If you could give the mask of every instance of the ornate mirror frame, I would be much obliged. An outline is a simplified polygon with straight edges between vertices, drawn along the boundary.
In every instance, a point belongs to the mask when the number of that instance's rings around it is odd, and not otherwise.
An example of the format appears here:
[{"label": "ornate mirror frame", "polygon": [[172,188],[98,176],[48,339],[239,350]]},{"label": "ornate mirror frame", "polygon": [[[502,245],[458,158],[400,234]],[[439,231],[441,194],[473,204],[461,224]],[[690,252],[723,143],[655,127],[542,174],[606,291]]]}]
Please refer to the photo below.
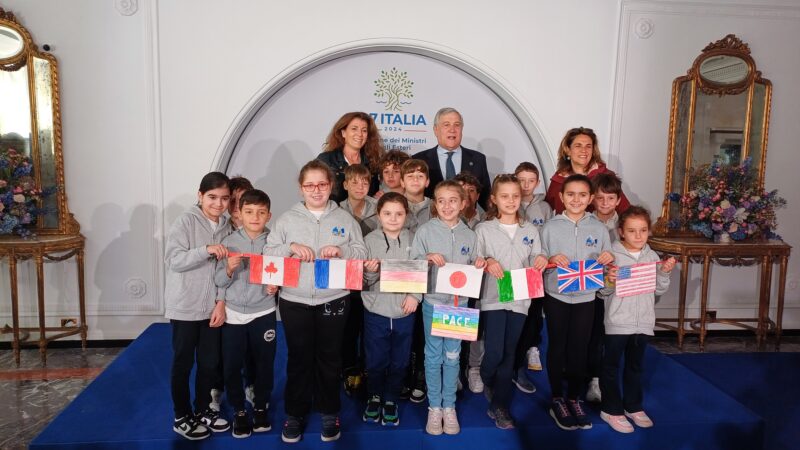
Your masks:
[{"label": "ornate mirror frame", "polygon": [[[20,36],[23,42],[21,51],[13,55],[0,59],[0,71],[7,72],[26,71],[21,77],[27,77],[27,93],[30,104],[19,107],[22,112],[30,108],[30,136],[24,137],[29,140],[30,155],[33,165],[33,174],[38,188],[51,190],[54,192],[43,200],[41,205],[51,211],[37,218],[34,232],[39,235],[78,235],[80,227],[68,209],[65,189],[58,67],[56,59],[52,54],[39,50],[28,31],[12,13],[0,8],[0,29],[10,29]],[[0,143],[4,136],[0,135]]]},{"label": "ornate mirror frame", "polygon": [[[657,236],[691,236],[698,235],[678,223],[681,211],[680,203],[671,200],[676,194],[682,196],[689,191],[688,174],[694,163],[703,164],[711,161],[695,161],[696,141],[705,130],[696,129],[698,118],[698,102],[705,101],[701,106],[708,110],[714,110],[713,101],[723,106],[727,98],[741,95],[745,111],[741,128],[737,130],[722,128],[715,130],[711,127],[708,133],[731,133],[739,136],[738,151],[734,152],[737,164],[750,156],[757,170],[759,187],[763,187],[765,170],[772,88],[771,82],[761,77],[761,72],[757,70],[748,45],[734,35],[730,34],[718,41],[709,43],[695,60],[685,76],[673,80],[664,197],[661,214],[654,227],[653,234]],[[732,61],[738,58],[739,63],[719,68],[720,76],[726,76],[725,72],[738,72],[729,84],[704,77],[708,72],[701,72],[705,62],[707,66],[716,61]],[[747,69],[746,76],[740,76],[743,63]],[[714,154],[711,158],[718,158],[720,154]]]}]

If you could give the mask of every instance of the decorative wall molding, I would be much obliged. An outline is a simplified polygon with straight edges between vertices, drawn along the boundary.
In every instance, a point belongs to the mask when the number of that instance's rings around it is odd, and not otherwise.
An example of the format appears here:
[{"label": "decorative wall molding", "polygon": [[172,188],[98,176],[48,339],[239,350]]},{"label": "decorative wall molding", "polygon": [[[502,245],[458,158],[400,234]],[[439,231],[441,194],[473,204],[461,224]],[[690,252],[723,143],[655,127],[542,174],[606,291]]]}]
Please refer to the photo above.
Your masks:
[{"label": "decorative wall molding", "polygon": [[131,16],[135,14],[138,10],[138,0],[115,0],[115,7],[120,14],[126,16]]},{"label": "decorative wall molding", "polygon": [[635,27],[635,32],[638,37],[642,39],[647,39],[652,36],[655,27],[653,21],[647,18],[641,18],[636,21]]},{"label": "decorative wall molding", "polygon": [[139,299],[143,297],[147,292],[147,286],[146,282],[142,279],[137,277],[127,279],[124,285],[124,291],[130,298],[135,299]]}]

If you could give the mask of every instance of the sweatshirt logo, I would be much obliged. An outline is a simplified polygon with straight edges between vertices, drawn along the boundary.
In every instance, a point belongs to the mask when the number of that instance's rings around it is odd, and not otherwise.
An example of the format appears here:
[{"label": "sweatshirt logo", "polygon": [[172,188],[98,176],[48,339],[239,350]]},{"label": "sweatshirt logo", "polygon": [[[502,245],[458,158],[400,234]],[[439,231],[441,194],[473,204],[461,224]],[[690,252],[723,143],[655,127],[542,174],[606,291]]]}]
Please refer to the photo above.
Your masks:
[{"label": "sweatshirt logo", "polygon": [[540,226],[544,225],[544,219],[542,218],[533,218],[532,220],[531,218],[531,223],[536,226]]},{"label": "sweatshirt logo", "polygon": [[266,342],[270,342],[274,340],[275,338],[275,331],[274,329],[270,329],[266,331],[264,335],[264,339]]},{"label": "sweatshirt logo", "polygon": [[529,237],[530,236],[525,236],[522,240],[523,244],[527,246],[532,246],[534,243],[534,239]]},{"label": "sweatshirt logo", "polygon": [[345,228],[343,227],[336,227],[336,226],[332,228],[332,235],[336,236],[340,236],[344,237],[345,235]]},{"label": "sweatshirt logo", "polygon": [[586,240],[584,244],[588,247],[593,247],[598,245],[598,239],[594,238],[593,236],[589,235]]},{"label": "sweatshirt logo", "polygon": [[462,246],[461,250],[461,254],[464,255],[469,255],[470,253],[470,247],[464,246]]}]

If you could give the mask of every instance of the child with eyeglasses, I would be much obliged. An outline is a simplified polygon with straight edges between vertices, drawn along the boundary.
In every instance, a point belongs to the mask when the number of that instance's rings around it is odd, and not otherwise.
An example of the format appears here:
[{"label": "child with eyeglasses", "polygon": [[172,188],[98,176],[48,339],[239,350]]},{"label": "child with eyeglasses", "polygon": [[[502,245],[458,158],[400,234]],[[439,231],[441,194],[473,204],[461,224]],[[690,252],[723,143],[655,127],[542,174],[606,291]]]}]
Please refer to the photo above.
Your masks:
[{"label": "child with eyeglasses", "polygon": [[287,416],[282,433],[282,441],[290,443],[301,441],[312,405],[322,414],[322,441],[333,441],[340,437],[339,413],[340,409],[339,384],[342,362],[341,352],[344,330],[350,306],[347,300],[350,291],[342,289],[315,289],[313,260],[330,258],[365,259],[366,253],[360,226],[351,215],[330,199],[334,175],[329,166],[317,159],[305,164],[299,173],[299,185],[303,200],[279,217],[267,239],[264,254],[274,256],[301,258],[298,288],[283,287],[280,291],[279,309],[285,331],[288,352],[285,409]]}]

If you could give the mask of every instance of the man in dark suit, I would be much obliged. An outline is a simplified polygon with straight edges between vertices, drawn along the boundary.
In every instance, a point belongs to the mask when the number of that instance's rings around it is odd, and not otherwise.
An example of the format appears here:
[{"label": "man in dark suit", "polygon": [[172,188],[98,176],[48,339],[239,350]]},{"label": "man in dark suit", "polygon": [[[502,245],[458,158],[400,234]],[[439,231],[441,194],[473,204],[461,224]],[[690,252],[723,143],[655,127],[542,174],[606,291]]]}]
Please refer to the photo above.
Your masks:
[{"label": "man in dark suit", "polygon": [[461,147],[463,124],[463,119],[460,113],[453,108],[445,107],[437,112],[434,119],[434,132],[438,142],[438,146],[414,154],[412,158],[425,161],[429,168],[429,185],[425,192],[426,196],[432,198],[436,184],[445,179],[450,179],[462,171],[470,172],[481,182],[481,192],[478,202],[486,210],[491,188],[491,183],[487,168],[485,155],[477,151]]}]

